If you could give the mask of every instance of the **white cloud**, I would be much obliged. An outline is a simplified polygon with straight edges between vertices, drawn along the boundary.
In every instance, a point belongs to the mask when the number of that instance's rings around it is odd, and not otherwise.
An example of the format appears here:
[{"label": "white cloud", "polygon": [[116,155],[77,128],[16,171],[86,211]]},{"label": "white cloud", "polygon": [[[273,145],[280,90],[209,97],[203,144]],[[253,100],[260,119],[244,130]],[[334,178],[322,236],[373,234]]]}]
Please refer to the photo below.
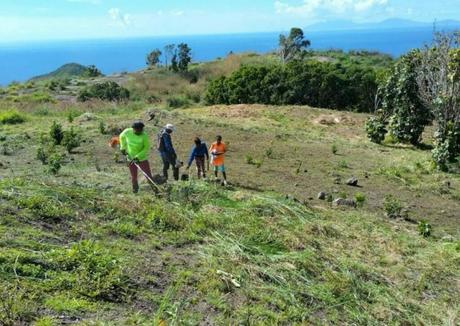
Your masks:
[{"label": "white cloud", "polygon": [[384,8],[388,4],[388,0],[303,0],[301,4],[293,5],[285,0],[277,0],[275,3],[275,9],[278,14],[285,14],[301,16],[310,18],[314,18],[323,15],[342,15],[367,12],[372,9]]},{"label": "white cloud", "polygon": [[111,19],[120,25],[125,26],[130,25],[131,21],[131,16],[128,14],[123,14],[119,8],[111,8],[108,12],[109,15]]}]

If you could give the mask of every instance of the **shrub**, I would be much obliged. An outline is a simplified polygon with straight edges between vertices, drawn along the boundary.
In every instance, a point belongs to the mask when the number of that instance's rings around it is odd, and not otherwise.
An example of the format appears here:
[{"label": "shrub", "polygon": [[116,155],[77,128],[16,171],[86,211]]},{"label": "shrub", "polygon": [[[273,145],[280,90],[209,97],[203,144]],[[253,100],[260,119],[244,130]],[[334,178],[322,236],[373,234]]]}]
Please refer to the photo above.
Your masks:
[{"label": "shrub", "polygon": [[366,198],[365,194],[359,192],[355,194],[355,199],[358,204],[359,205],[363,205],[366,200]]},{"label": "shrub", "polygon": [[41,146],[37,148],[37,152],[36,157],[43,165],[46,165],[48,162],[48,155],[43,146]]},{"label": "shrub", "polygon": [[58,154],[53,154],[49,159],[47,171],[52,174],[57,175],[60,170],[62,166],[62,156],[61,156]]},{"label": "shrub", "polygon": [[419,234],[426,238],[430,236],[432,232],[432,226],[427,221],[423,220],[419,222],[418,227]]},{"label": "shrub", "polygon": [[190,105],[190,102],[186,97],[182,96],[172,96],[167,98],[166,103],[169,108],[177,108],[186,107]]},{"label": "shrub", "polygon": [[22,114],[15,110],[10,110],[0,113],[0,124],[9,124],[11,125],[24,123],[26,121],[26,117]]},{"label": "shrub", "polygon": [[57,123],[54,121],[51,127],[50,132],[51,139],[53,140],[55,145],[60,145],[64,137],[64,133],[62,127],[62,125]]},{"label": "shrub", "polygon": [[368,138],[373,142],[379,144],[381,144],[385,138],[385,136],[387,133],[386,127],[384,122],[383,122],[381,118],[377,117],[370,117],[366,122],[365,128],[367,133]]},{"label": "shrub", "polygon": [[116,83],[112,81],[106,81],[108,82],[98,83],[93,85],[80,91],[78,98],[79,101],[83,102],[87,101],[91,99],[99,99],[105,101],[116,101],[118,102],[128,100],[130,96],[130,92],[125,88],[120,86]]},{"label": "shrub", "polygon": [[100,121],[99,124],[99,132],[103,135],[107,133],[105,132],[107,132],[105,123],[102,121]]},{"label": "shrub", "polygon": [[337,145],[335,144],[334,143],[331,147],[331,150],[334,155],[336,155],[338,151]]},{"label": "shrub", "polygon": [[392,195],[389,195],[385,197],[384,202],[384,209],[388,218],[397,218],[401,217],[403,208],[402,202]]},{"label": "shrub", "polygon": [[65,131],[62,143],[66,148],[69,154],[70,152],[71,154],[72,150],[80,146],[81,144],[81,135],[76,132],[75,131],[73,127],[71,127],[70,131]]}]

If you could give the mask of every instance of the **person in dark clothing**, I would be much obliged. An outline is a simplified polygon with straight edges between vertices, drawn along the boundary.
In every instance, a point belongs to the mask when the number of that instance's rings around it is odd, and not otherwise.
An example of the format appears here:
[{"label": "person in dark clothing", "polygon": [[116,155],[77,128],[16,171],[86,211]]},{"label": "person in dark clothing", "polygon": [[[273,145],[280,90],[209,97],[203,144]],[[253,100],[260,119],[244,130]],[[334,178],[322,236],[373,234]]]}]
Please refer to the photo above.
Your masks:
[{"label": "person in dark clothing", "polygon": [[171,134],[172,134],[174,130],[174,126],[171,124],[167,124],[158,136],[158,150],[160,153],[163,163],[163,176],[168,180],[168,171],[170,167],[172,167],[174,179],[179,181],[179,165],[177,161],[177,156],[174,148],[172,142]]},{"label": "person in dark clothing", "polygon": [[207,146],[204,142],[202,142],[200,138],[196,137],[194,141],[195,145],[192,149],[188,162],[187,170],[189,170],[194,160],[195,160],[197,168],[198,178],[200,179],[201,177],[206,178],[206,161],[207,163],[207,167],[209,171],[209,154]]}]

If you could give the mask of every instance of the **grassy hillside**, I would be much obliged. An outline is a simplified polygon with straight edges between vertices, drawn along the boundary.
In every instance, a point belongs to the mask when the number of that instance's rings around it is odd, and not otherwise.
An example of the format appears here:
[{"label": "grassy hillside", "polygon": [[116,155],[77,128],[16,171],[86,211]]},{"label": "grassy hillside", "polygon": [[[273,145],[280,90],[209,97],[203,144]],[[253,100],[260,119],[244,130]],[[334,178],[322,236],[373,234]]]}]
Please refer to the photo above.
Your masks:
[{"label": "grassy hillside", "polygon": [[77,63],[71,63],[63,65],[54,71],[44,75],[37,76],[31,79],[32,81],[36,81],[50,79],[62,79],[82,77],[86,76],[89,72],[88,67],[82,65]]},{"label": "grassy hillside", "polygon": [[[362,129],[363,115],[297,107],[229,106],[161,111],[156,122],[159,126],[167,122],[176,123],[178,130],[175,138],[180,156],[185,158],[194,136],[198,134],[209,142],[216,133],[222,133],[230,148],[227,158],[231,187],[223,188],[213,183],[190,182],[173,184],[163,189],[161,198],[155,198],[145,182],[139,196],[131,195],[127,169],[107,144],[111,131],[101,134],[101,121],[106,130],[127,126],[133,118],[142,118],[150,106],[142,104],[124,105],[24,106],[20,111],[26,121],[18,125],[3,125],[1,131],[0,180],[0,278],[1,288],[0,319],[6,323],[48,325],[64,323],[91,324],[306,324],[455,324],[458,320],[460,286],[459,279],[460,245],[458,241],[459,175],[437,172],[430,167],[429,151],[391,145],[382,148],[367,142]],[[48,145],[47,135],[53,120],[59,121],[67,131],[72,125],[85,140],[71,155],[60,145],[54,150],[63,156],[63,167],[56,176],[47,172],[49,167],[37,160],[37,149]],[[425,238],[420,235],[417,224],[385,217],[383,202],[388,194],[396,195],[413,220],[427,219],[433,226],[433,236]],[[318,191],[326,191],[334,197],[365,197],[359,208],[339,209],[315,198]],[[344,184],[348,176],[358,176],[360,188],[350,187]],[[160,171],[158,156],[152,152],[153,171]],[[159,127],[151,123],[146,130],[153,136]]]}]

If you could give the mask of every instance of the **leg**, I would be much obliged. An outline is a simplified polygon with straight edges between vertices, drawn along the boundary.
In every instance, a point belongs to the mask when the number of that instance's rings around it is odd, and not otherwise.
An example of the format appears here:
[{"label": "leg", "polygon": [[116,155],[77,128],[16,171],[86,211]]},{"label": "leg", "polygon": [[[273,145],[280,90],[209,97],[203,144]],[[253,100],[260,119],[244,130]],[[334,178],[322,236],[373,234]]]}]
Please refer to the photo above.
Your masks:
[{"label": "leg", "polygon": [[136,193],[139,191],[138,178],[138,172],[137,167],[133,164],[129,164],[129,168],[131,176],[132,186],[133,192]]},{"label": "leg", "polygon": [[163,165],[163,175],[166,180],[168,179],[168,174],[169,166],[170,166],[168,158],[167,159],[166,155],[162,155]]},{"label": "leg", "polygon": [[195,160],[196,161],[197,173],[198,178],[199,180],[204,173],[203,166],[203,158],[196,157]]},{"label": "leg", "polygon": [[179,168],[176,167],[177,156],[174,154],[167,154],[168,168],[171,166],[173,171],[173,176],[176,181],[180,180],[179,179]]},{"label": "leg", "polygon": [[146,160],[139,163],[139,167],[147,174],[150,179],[154,179],[153,178],[151,171],[150,165],[148,160]]}]

